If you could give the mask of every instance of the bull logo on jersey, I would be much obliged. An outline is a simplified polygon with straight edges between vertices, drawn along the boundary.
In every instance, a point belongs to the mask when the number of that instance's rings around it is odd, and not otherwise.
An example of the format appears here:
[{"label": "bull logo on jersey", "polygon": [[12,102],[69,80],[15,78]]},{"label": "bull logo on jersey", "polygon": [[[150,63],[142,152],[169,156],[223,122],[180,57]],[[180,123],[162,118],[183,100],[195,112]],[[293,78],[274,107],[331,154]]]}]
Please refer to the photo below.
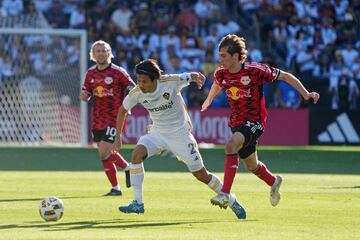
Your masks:
[{"label": "bull logo on jersey", "polygon": [[109,85],[110,84],[113,82],[113,78],[111,77],[106,77],[104,81],[105,81],[105,83]]},{"label": "bull logo on jersey", "polygon": [[246,92],[246,90],[243,90],[233,86],[226,90],[226,95],[233,100],[238,100],[239,98],[250,97],[251,97],[250,90],[249,88]]},{"label": "bull logo on jersey", "polygon": [[93,91],[93,95],[98,97],[113,96],[114,96],[112,87],[111,89],[107,89],[102,86],[97,86]]},{"label": "bull logo on jersey", "polygon": [[163,94],[164,99],[169,100],[170,98],[170,93],[166,92]]},{"label": "bull logo on jersey", "polygon": [[242,76],[240,80],[240,82],[244,85],[248,85],[249,84],[251,80],[249,76]]}]

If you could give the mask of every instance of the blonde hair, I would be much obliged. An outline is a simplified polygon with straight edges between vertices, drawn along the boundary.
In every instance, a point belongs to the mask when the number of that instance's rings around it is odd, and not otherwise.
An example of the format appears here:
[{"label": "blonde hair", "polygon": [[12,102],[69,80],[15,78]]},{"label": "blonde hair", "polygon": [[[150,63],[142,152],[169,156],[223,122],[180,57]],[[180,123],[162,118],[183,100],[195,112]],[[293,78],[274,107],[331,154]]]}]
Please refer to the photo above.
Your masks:
[{"label": "blonde hair", "polygon": [[111,62],[111,58],[115,57],[113,56],[111,46],[106,42],[102,40],[97,40],[99,41],[94,42],[91,47],[91,49],[89,53],[90,57],[90,61],[91,60],[95,62],[96,62],[95,54],[94,53],[94,49],[96,45],[103,45],[105,47],[107,54],[108,52],[107,62],[109,63]]}]

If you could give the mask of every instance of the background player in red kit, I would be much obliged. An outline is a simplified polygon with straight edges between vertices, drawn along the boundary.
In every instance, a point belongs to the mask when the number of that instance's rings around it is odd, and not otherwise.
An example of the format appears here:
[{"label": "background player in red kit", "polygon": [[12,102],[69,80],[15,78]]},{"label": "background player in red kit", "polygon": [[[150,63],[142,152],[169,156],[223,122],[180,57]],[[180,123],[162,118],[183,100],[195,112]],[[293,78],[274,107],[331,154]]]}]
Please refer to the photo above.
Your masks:
[{"label": "background player in red kit", "polygon": [[[219,45],[220,62],[222,66],[215,71],[215,79],[208,96],[202,106],[202,111],[206,110],[211,103],[213,99],[222,88],[226,89],[227,98],[231,109],[231,115],[229,121],[229,125],[233,133],[225,145],[226,158],[225,162],[223,187],[221,193],[211,199],[212,204],[225,208],[228,206],[232,207],[235,196],[229,193],[239,164],[239,155],[242,160],[244,167],[253,173],[271,187],[270,196],[270,202],[274,207],[280,202],[280,196],[279,189],[282,182],[281,176],[274,176],[267,168],[265,164],[258,160],[256,148],[258,139],[263,132],[266,125],[267,112],[265,108],[265,102],[263,94],[263,85],[267,82],[272,82],[278,80],[282,80],[289,84],[297,90],[305,100],[313,99],[313,102],[316,104],[320,96],[317,92],[308,92],[297,78],[290,73],[259,63],[255,63],[245,62],[247,56],[247,52],[244,39],[236,35],[229,34],[222,39]],[[246,212],[243,206],[239,206],[238,211]],[[247,214],[236,214],[245,218]]]},{"label": "background player in red kit", "polygon": [[101,160],[106,174],[113,188],[104,196],[114,196],[122,194],[116,175],[117,174],[116,165],[125,170],[126,180],[126,185],[130,187],[129,165],[125,159],[118,153],[112,153],[111,150],[116,134],[116,124],[117,112],[123,101],[127,92],[135,85],[128,73],[122,68],[110,62],[113,57],[110,45],[106,42],[100,40],[93,43],[90,52],[90,59],[97,64],[88,69],[80,97],[82,101],[89,101],[92,96],[94,101],[92,129],[94,141],[97,143],[99,155]]}]

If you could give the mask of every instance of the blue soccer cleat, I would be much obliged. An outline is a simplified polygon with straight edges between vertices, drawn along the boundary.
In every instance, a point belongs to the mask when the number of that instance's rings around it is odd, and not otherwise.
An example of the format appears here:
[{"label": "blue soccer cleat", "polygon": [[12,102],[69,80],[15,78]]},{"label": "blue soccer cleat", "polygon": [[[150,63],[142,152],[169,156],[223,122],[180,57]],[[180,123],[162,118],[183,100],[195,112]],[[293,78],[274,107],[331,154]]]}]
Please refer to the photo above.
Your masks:
[{"label": "blue soccer cleat", "polygon": [[236,198],[235,198],[234,202],[230,205],[231,210],[234,212],[238,219],[246,219],[246,211],[245,209]]},{"label": "blue soccer cleat", "polygon": [[144,214],[144,205],[143,203],[141,204],[138,203],[137,200],[133,200],[128,206],[120,206],[118,210],[124,213],[131,213]]}]

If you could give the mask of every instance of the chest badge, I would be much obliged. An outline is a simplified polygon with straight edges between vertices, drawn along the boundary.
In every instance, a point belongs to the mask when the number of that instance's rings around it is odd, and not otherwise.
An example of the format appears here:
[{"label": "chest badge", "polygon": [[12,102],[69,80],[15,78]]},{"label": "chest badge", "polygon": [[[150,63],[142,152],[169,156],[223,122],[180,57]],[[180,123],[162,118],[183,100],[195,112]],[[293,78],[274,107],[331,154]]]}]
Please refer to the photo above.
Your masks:
[{"label": "chest badge", "polygon": [[169,100],[170,98],[170,93],[166,92],[163,94],[163,97],[164,99]]},{"label": "chest badge", "polygon": [[105,83],[109,85],[110,84],[113,82],[113,78],[111,77],[106,77],[104,81]]},{"label": "chest badge", "polygon": [[242,76],[240,80],[240,82],[244,85],[248,85],[249,84],[251,80],[249,76]]}]

